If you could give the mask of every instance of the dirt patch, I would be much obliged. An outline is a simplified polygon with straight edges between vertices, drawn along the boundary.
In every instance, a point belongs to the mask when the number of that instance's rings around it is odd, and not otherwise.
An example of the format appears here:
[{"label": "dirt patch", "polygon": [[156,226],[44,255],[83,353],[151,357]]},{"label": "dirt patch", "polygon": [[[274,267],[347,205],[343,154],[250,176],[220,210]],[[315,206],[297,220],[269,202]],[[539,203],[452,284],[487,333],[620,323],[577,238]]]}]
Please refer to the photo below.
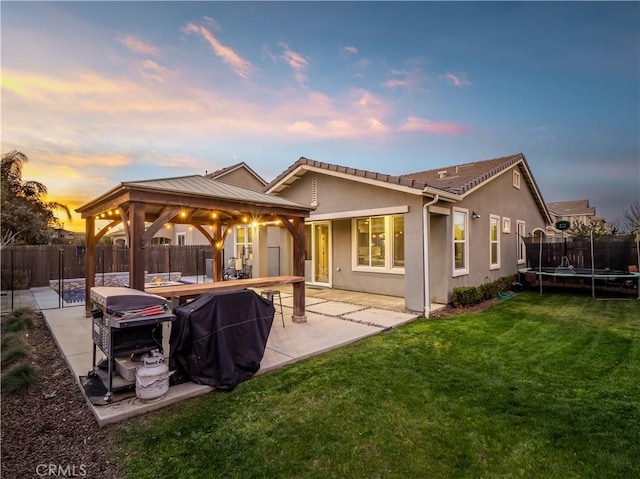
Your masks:
[{"label": "dirt patch", "polygon": [[100,428],[89,409],[77,384],[59,351],[46,325],[42,314],[38,313],[36,320],[27,332],[30,356],[38,371],[39,377],[38,383],[31,389],[19,394],[2,398],[1,418],[2,422],[1,465],[1,478],[77,477],[118,479],[124,475],[113,454],[112,438],[117,425]]}]

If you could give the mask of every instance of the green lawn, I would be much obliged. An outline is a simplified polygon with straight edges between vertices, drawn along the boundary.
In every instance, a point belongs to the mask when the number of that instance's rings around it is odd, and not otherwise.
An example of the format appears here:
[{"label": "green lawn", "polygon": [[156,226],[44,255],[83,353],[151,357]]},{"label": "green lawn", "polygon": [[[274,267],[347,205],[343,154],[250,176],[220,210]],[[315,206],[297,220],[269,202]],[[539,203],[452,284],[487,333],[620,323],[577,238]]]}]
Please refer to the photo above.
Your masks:
[{"label": "green lawn", "polygon": [[136,419],[123,432],[119,442],[129,478],[331,478],[423,478],[480,477],[577,478],[640,477],[640,301],[596,301],[588,296],[524,293],[484,312],[447,319],[420,320],[402,328],[244,382],[230,393],[212,393],[169,410]]}]

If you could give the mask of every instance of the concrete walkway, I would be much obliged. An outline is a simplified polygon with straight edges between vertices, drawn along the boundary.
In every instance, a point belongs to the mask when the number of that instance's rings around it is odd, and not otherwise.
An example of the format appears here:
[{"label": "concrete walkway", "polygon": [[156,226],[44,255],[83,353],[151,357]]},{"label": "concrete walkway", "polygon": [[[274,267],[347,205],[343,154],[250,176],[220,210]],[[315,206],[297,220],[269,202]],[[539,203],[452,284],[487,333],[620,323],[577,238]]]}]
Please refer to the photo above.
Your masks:
[{"label": "concrete walkway", "polygon": [[[359,340],[417,319],[418,314],[401,311],[404,299],[399,298],[329,290],[315,290],[308,288],[306,301],[307,323],[297,324],[290,320],[293,311],[291,289],[283,288],[281,292],[285,322],[284,328],[279,313],[279,304],[276,305],[276,313],[258,374],[262,374],[295,362]],[[50,288],[34,289],[33,298],[36,309],[42,310],[48,325],[59,348],[84,394],[84,390],[80,384],[80,376],[86,376],[92,365],[92,319],[84,317],[85,305],[51,309],[53,300],[57,303],[59,298],[49,295]],[[213,391],[214,388],[189,382],[170,387],[166,395],[152,402],[144,402],[134,397],[102,406],[97,406],[87,402],[100,425],[121,421],[127,418],[158,409],[183,400]],[[169,324],[164,324],[164,350],[168,352]],[[334,300],[348,295],[352,302]],[[103,354],[98,349],[98,359]]]}]

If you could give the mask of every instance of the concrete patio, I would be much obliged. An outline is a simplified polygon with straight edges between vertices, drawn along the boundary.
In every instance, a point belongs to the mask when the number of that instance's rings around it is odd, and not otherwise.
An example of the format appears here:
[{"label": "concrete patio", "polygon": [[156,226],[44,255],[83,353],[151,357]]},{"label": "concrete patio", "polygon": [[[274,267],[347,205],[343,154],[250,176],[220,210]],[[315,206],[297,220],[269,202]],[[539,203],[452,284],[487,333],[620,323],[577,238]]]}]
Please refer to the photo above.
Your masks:
[{"label": "concrete patio", "polygon": [[[297,324],[290,320],[293,311],[291,287],[280,287],[286,326],[284,328],[279,312],[279,305],[276,299],[276,314],[258,375],[295,362],[385,331],[416,319],[419,314],[403,311],[404,299],[345,291],[307,288],[306,301],[307,323]],[[84,317],[85,305],[70,305],[57,309],[47,309],[58,305],[58,295],[48,288],[35,288],[32,295],[35,307],[41,310],[60,350],[84,395],[79,376],[86,376],[92,365],[93,343],[91,333],[92,319]],[[134,397],[102,406],[87,402],[100,425],[122,421],[127,418],[162,408],[176,402],[214,391],[212,387],[189,382],[170,387],[168,392],[160,399],[147,403]],[[169,324],[164,324],[164,352],[168,352]],[[29,298],[21,298],[21,304],[27,303]],[[98,349],[98,359],[103,354]]]}]

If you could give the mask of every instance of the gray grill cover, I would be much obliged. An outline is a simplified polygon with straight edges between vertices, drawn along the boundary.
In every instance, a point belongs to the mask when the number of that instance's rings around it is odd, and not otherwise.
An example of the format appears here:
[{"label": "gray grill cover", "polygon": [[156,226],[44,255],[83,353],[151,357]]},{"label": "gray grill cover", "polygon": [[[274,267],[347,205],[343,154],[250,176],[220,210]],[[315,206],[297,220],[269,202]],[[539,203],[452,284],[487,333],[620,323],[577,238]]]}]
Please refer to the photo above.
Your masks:
[{"label": "gray grill cover", "polygon": [[197,383],[213,386],[219,389],[232,389],[239,383],[250,378],[259,370],[274,317],[275,310],[271,302],[261,297],[252,290],[245,290],[216,293],[204,293],[191,302],[175,309],[176,320],[172,324],[170,339],[170,369],[175,370],[178,382],[182,376]]}]

